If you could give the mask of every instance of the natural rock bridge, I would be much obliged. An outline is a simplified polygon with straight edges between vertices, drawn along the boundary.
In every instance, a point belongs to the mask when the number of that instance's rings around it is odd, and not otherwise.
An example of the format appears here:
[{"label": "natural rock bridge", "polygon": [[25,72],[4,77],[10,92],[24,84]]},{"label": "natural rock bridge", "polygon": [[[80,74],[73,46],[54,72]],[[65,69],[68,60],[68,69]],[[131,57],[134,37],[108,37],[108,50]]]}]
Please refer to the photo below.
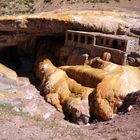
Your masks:
[{"label": "natural rock bridge", "polygon": [[13,44],[17,43],[23,40],[29,36],[43,36],[45,35],[52,36],[64,35],[66,30],[69,29],[81,30],[96,31],[107,33],[120,34],[125,34],[129,33],[132,28],[136,29],[140,28],[139,22],[140,18],[140,15],[136,13],[128,13],[118,12],[98,11],[94,11],[90,10],[92,11],[81,11],[77,12],[75,11],[57,12],[53,12],[43,13],[31,15],[11,16],[8,16],[0,17],[0,32],[1,38],[4,37],[8,39],[9,39],[9,43],[8,45],[12,44],[10,37],[13,41]]},{"label": "natural rock bridge", "polygon": [[[69,29],[75,30],[94,31],[113,34],[126,34],[132,36],[139,37],[138,33],[132,33],[133,29],[138,30],[140,27],[140,15],[137,13],[131,13],[100,11],[71,11],[61,12],[55,11],[53,12],[36,14],[32,15],[16,16],[10,16],[0,17],[0,62],[15,70],[19,76],[29,77],[32,83],[38,85],[38,82],[35,78],[33,71],[35,64],[35,69],[36,75],[41,82],[40,90],[41,90],[46,100],[53,105],[60,111],[66,113],[67,111],[71,115],[73,120],[77,123],[81,122],[88,123],[90,116],[95,116],[105,120],[112,118],[113,114],[117,112],[118,107],[121,106],[122,102],[127,94],[138,91],[140,86],[139,81],[139,69],[128,66],[119,66],[115,64],[96,59],[92,61],[92,67],[88,66],[74,67],[62,67],[58,68],[54,66],[60,66],[59,60],[60,54],[60,49],[64,46],[65,32]],[[20,82],[14,92],[18,93],[23,85],[26,87],[31,85],[26,79],[14,80],[18,79],[15,73],[13,72],[15,78],[11,82]],[[30,104],[28,106],[24,105],[23,109],[34,115],[34,109],[39,115],[42,109],[39,106],[39,112],[36,107],[40,105],[38,101],[34,106]],[[43,114],[47,119],[53,111],[54,116],[56,110],[51,106],[50,110],[54,110],[48,114]],[[24,95],[24,91],[28,95],[28,89],[21,89],[21,94]],[[26,97],[31,99],[37,96],[35,91],[31,98]],[[43,101],[43,111],[46,110],[46,106]],[[133,81],[132,74],[135,78],[135,84]],[[129,83],[125,81],[123,80],[128,78]],[[6,76],[1,75],[1,78],[5,78]],[[110,88],[110,95],[108,95],[108,91]],[[48,88],[48,81],[51,85]],[[102,94],[104,89],[105,93],[103,96]],[[83,78],[88,77],[87,81]],[[116,82],[112,83],[113,78]],[[120,78],[116,77],[117,73]],[[7,89],[7,82],[5,82],[6,87]],[[119,85],[124,82],[123,86]],[[94,105],[93,101],[97,101]],[[8,77],[7,73],[4,74]],[[47,59],[43,60],[45,58],[49,58]],[[2,79],[1,82],[3,84]]]}]

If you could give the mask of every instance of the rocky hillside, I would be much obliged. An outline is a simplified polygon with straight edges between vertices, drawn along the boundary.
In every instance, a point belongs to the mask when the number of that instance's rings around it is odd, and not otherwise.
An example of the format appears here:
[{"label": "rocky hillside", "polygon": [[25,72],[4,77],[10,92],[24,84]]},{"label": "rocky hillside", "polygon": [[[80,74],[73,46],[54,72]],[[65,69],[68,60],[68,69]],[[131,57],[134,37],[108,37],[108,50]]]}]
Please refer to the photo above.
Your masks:
[{"label": "rocky hillside", "polygon": [[[122,66],[103,60],[110,60],[111,54],[107,52],[102,55],[110,59],[105,59],[93,58],[84,60],[88,66],[67,66],[61,65],[61,56],[63,51],[66,29],[76,30],[93,31],[109,34],[126,35],[140,38],[139,34],[140,26],[139,0],[51,0],[0,0],[0,64],[0,92],[0,139],[13,140],[19,139],[50,140],[66,139],[69,140],[84,140],[88,139],[103,140],[140,139],[140,123],[139,119],[140,113],[140,72],[139,68],[128,66]],[[81,51],[78,55],[72,51],[70,59],[74,56],[78,62],[77,58],[86,58],[87,54]],[[69,123],[71,122],[78,124],[87,124],[87,126],[80,126]],[[139,60],[139,55],[134,56]],[[133,33],[135,29],[138,33]],[[67,60],[64,54],[64,60]]]},{"label": "rocky hillside", "polygon": [[140,4],[139,1],[140,0],[133,0],[135,1],[129,0],[1,0],[0,3],[0,15],[10,15],[21,14],[38,12],[42,12],[56,10],[61,10],[70,9],[68,10],[77,9],[79,10],[84,9],[99,9],[103,10],[103,9],[107,10],[110,9],[115,10],[113,9],[120,10],[127,10],[125,9],[137,10],[138,12]]},{"label": "rocky hillside", "polygon": [[34,11],[34,7],[33,9],[34,5],[34,0],[13,0],[15,1],[11,0],[1,0],[0,3],[0,15],[9,15],[18,14],[33,13]]}]

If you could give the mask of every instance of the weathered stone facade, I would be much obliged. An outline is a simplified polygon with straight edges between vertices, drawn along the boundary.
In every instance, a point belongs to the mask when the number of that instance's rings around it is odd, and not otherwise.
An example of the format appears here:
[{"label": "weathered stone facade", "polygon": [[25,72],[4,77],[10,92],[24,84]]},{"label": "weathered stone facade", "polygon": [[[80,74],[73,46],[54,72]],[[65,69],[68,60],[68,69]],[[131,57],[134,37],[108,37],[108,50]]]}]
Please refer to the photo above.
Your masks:
[{"label": "weathered stone facade", "polygon": [[[67,54],[73,55],[73,50],[74,52],[76,48],[78,48],[86,51],[82,51],[82,55],[86,53],[87,54],[88,54],[90,59],[96,57],[100,57],[102,58],[104,53],[107,52],[111,54],[111,61],[118,64],[124,64],[126,63],[127,55],[131,53],[132,52],[136,52],[138,48],[139,44],[139,39],[137,38],[131,37],[124,35],[118,35],[106,34],[94,32],[88,32],[76,31],[68,30],[66,33],[65,47],[67,47],[67,49],[63,49],[62,54],[63,57],[63,53],[66,60],[66,54],[64,51],[65,50],[69,51],[69,53],[67,51]],[[71,62],[67,60],[66,64],[72,64],[74,63],[69,63]],[[72,57],[71,55],[70,57]],[[62,60],[62,57],[61,58]],[[78,57],[77,58],[78,60]]]}]

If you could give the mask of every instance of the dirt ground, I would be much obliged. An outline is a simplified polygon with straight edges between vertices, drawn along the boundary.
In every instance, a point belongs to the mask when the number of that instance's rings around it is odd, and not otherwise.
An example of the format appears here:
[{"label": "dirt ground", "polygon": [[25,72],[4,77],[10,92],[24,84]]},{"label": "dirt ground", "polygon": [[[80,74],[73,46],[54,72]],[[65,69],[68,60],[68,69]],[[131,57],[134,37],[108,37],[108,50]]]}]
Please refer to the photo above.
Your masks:
[{"label": "dirt ground", "polygon": [[21,113],[15,113],[10,105],[4,105],[0,104],[0,140],[87,140],[91,139],[96,140],[139,140],[140,138],[140,122],[139,118],[140,114],[140,94],[136,94],[138,95],[137,97],[131,96],[127,99],[126,103],[127,103],[123,109],[128,106],[128,99],[130,104],[132,104],[133,108],[128,112],[124,113],[125,111],[124,109],[122,114],[122,112],[115,116],[115,118],[109,121],[103,122],[99,122],[95,121],[89,125],[84,126],[80,126],[69,122],[65,120],[59,120],[61,121],[51,119],[46,121],[42,119],[39,117],[32,117],[25,113],[19,112]]},{"label": "dirt ground", "polygon": [[88,0],[51,0],[51,2],[46,3],[45,4],[43,0],[39,0],[34,3],[34,7],[35,11],[33,12],[42,12],[56,10],[60,10],[58,11],[65,10],[74,10],[72,9],[81,10],[93,9],[96,10],[110,10],[115,11],[113,10],[121,11],[125,11],[129,10],[134,11],[132,10],[136,11],[140,11],[140,4],[139,0],[120,0],[120,2],[116,2],[115,0],[111,0],[110,2],[106,3],[96,3],[90,2],[93,0],[89,0],[89,2],[86,1]]}]

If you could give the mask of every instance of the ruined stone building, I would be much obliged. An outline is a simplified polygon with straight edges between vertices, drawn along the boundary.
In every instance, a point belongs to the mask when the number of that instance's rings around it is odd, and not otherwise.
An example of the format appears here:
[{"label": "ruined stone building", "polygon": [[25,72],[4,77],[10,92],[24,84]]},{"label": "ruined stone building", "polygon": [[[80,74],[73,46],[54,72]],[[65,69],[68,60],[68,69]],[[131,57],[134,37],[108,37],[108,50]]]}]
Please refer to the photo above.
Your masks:
[{"label": "ruined stone building", "polygon": [[124,35],[118,35],[106,34],[95,32],[87,32],[79,31],[67,30],[66,34],[65,45],[63,46],[65,46],[61,51],[60,63],[61,61],[62,65],[67,64],[67,65],[82,64],[88,59],[90,59],[96,57],[100,57],[102,58],[104,53],[106,52],[111,54],[111,58],[110,61],[111,61],[118,64],[124,64],[126,63],[127,55],[128,55],[132,52],[136,52],[138,48],[139,44],[139,39],[137,38],[131,37]]}]

